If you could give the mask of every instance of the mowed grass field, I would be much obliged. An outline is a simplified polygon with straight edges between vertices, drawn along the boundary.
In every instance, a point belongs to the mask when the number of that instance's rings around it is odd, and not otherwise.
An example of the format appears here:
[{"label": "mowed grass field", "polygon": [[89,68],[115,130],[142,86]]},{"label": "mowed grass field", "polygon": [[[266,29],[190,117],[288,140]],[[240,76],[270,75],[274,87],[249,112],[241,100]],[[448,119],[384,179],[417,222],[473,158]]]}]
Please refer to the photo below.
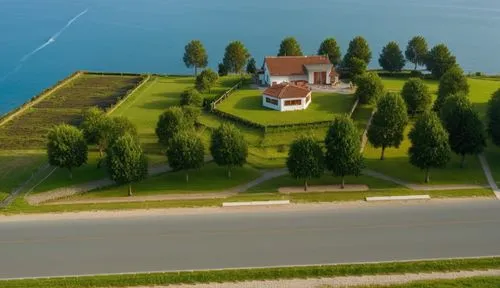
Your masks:
[{"label": "mowed grass field", "polygon": [[217,106],[218,110],[265,126],[270,125],[280,125],[306,123],[311,123],[332,120],[335,114],[348,113],[353,106],[355,100],[352,95],[338,94],[334,93],[312,92],[312,102],[306,110],[282,112],[267,108],[262,106],[262,90],[246,88],[237,91],[222,103]]},{"label": "mowed grass field", "polygon": [[[405,140],[399,148],[388,148],[385,153],[386,159],[383,161],[379,160],[381,149],[375,149],[370,143],[366,146],[364,154],[368,168],[413,183],[424,183],[424,172],[410,164],[407,152],[411,144],[407,136],[412,126],[409,125],[405,133]],[[465,168],[460,168],[460,159],[457,155],[453,154],[452,159],[444,169],[431,169],[431,184],[487,184],[487,182],[477,157],[467,157]],[[500,81],[493,79],[484,79],[468,78],[470,89],[469,97],[475,108],[484,120],[487,107],[487,103],[494,92],[500,88]],[[500,164],[497,164],[500,157],[500,149],[489,145],[486,152],[490,164],[497,180],[500,178]],[[384,78],[383,80],[386,91],[400,92],[406,80],[400,79]],[[425,81],[436,98],[438,81]]]}]

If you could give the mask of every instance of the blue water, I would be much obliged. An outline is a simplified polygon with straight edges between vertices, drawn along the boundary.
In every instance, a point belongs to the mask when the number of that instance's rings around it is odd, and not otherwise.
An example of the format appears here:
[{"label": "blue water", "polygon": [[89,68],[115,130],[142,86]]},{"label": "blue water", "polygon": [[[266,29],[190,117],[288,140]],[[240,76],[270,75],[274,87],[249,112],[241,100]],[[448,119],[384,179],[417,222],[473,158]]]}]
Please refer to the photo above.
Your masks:
[{"label": "blue water", "polygon": [[[286,36],[294,36],[301,42],[304,53],[314,54],[320,42],[327,36],[335,36],[344,52],[350,39],[357,35],[364,35],[371,44],[374,56],[371,66],[376,68],[379,50],[389,41],[396,40],[404,47],[409,38],[416,34],[424,35],[432,45],[443,41],[450,46],[465,71],[481,71],[489,73],[500,73],[500,59],[497,55],[500,47],[500,0],[281,0],[26,0],[0,0],[0,114],[14,108],[58,80],[78,69],[116,71],[174,73],[191,73],[182,63],[183,46],[191,39],[197,38],[203,41],[208,51],[210,66],[215,67],[222,57],[224,48],[229,41],[238,39],[244,42],[252,54],[260,62],[263,56],[276,54],[281,39]],[[67,25],[69,21],[87,9],[87,13],[76,19],[51,42],[53,36]],[[31,52],[43,45],[42,49],[30,56]],[[22,57],[29,57],[22,63]]]}]

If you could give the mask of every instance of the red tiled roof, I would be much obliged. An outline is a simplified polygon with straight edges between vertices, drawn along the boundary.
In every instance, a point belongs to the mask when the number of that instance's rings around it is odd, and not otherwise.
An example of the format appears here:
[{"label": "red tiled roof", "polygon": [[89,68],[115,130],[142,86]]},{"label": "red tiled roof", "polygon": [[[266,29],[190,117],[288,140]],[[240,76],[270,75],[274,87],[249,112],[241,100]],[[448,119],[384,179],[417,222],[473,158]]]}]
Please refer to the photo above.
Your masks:
[{"label": "red tiled roof", "polygon": [[301,98],[305,98],[311,92],[308,88],[302,87],[287,83],[280,83],[282,84],[277,84],[270,87],[265,90],[264,93],[266,95],[280,99]]},{"label": "red tiled roof", "polygon": [[275,57],[266,57],[265,62],[269,70],[270,75],[275,76],[284,76],[301,75],[305,75],[305,65],[324,64],[331,64],[328,57],[322,56],[279,56]]}]

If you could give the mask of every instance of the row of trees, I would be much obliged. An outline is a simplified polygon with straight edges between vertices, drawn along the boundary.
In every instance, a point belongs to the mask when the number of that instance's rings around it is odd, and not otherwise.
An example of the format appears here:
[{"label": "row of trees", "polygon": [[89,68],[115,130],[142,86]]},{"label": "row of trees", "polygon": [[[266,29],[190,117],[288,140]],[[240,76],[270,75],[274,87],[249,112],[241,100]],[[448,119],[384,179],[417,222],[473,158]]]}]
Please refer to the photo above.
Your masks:
[{"label": "row of trees", "polygon": [[147,159],[142,150],[138,141],[136,128],[126,117],[110,117],[101,110],[97,108],[91,108],[83,114],[83,121],[80,127],[81,129],[66,124],[58,125],[52,128],[48,135],[47,151],[49,162],[52,166],[68,169],[72,178],[72,169],[79,167],[86,163],[88,159],[88,145],[94,145],[98,148],[100,155],[98,166],[99,169],[104,159],[107,170],[112,180],[119,184],[129,184],[129,195],[132,195],[132,188],[131,183],[145,179],[148,174],[148,164]]},{"label": "row of trees", "polygon": [[[186,181],[189,181],[189,170],[201,168],[205,162],[204,155],[205,151],[205,147],[201,138],[195,130],[195,123],[200,111],[189,108],[191,107],[169,107],[160,117],[156,129],[156,134],[160,143],[165,149],[168,162],[171,168],[175,171],[185,171]],[[237,128],[230,124],[224,123],[212,133],[211,138],[210,151],[214,161],[217,165],[227,167],[228,177],[231,177],[231,169],[234,167],[239,167],[245,164],[248,153],[248,149],[247,144],[241,133]],[[198,113],[193,113],[193,111],[197,111]]]},{"label": "row of trees", "polygon": [[331,171],[336,176],[341,178],[341,187],[344,188],[345,182],[345,177],[350,175],[359,176],[364,168],[364,163],[360,148],[359,133],[352,119],[346,116],[338,116],[334,120],[328,131],[324,141],[324,148],[317,142],[312,137],[304,136],[296,140],[291,144],[288,157],[286,164],[288,168],[290,175],[295,178],[304,180],[304,190],[307,191],[308,187],[308,181],[313,178],[318,178],[322,176],[326,170]]}]

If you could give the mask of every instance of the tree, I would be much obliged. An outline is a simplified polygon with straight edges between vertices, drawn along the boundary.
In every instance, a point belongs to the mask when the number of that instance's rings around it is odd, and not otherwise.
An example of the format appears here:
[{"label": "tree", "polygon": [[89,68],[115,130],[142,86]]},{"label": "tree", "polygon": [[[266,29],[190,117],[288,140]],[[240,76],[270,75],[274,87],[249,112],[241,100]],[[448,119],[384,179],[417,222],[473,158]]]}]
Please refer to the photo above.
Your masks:
[{"label": "tree", "polygon": [[186,67],[190,68],[194,68],[195,75],[197,75],[197,69],[206,67],[208,64],[208,56],[204,47],[200,40],[193,40],[185,46],[185,52],[183,58],[184,64],[185,62]]},{"label": "tree", "polygon": [[128,195],[132,197],[132,183],[145,179],[148,175],[148,161],[138,142],[134,137],[127,133],[124,135],[119,137],[107,150],[106,165],[111,179],[118,184],[128,184]]},{"label": "tree", "polygon": [[469,99],[463,95],[456,96],[452,96],[447,98],[441,110],[441,119],[449,135],[449,143],[452,151],[458,155],[462,156],[461,167],[464,167],[465,159],[466,155],[477,155],[483,152],[486,146],[486,135],[484,126],[479,117],[478,113],[474,111]]},{"label": "tree", "polygon": [[47,138],[48,138],[47,147],[47,153],[50,165],[68,169],[70,178],[72,178],[72,169],[80,166],[86,163],[88,158],[88,148],[83,133],[78,129],[76,127],[65,124],[61,124],[53,127],[49,132]]},{"label": "tree", "polygon": [[431,49],[431,50],[427,55],[425,60],[425,64],[427,68],[432,74],[436,79],[440,79],[449,69],[456,65],[456,57],[452,55],[447,46],[443,44],[439,44]]},{"label": "tree", "polygon": [[211,89],[217,82],[219,77],[217,73],[212,70],[208,68],[204,70],[196,77],[195,84],[196,89],[201,92],[209,91],[209,93]]},{"label": "tree", "polygon": [[[128,133],[133,136],[137,136],[136,127],[125,117],[115,117],[111,118],[98,108],[94,107],[84,112],[83,122],[80,126],[84,134],[87,143],[97,145],[101,159],[104,153],[112,141],[125,134]],[[101,161],[99,161],[98,168],[100,165]]]},{"label": "tree", "polygon": [[349,58],[342,62],[342,66],[343,74],[352,79],[356,79],[359,76],[365,73],[367,69],[367,63],[362,60],[358,58],[352,57],[354,58]]},{"label": "tree", "polygon": [[226,48],[223,60],[223,63],[226,68],[228,72],[237,73],[241,73],[247,62],[250,56],[248,51],[241,41],[234,41],[229,44]]},{"label": "tree", "polygon": [[430,92],[427,86],[420,78],[410,78],[404,85],[401,94],[406,103],[408,109],[408,113],[413,116],[421,113],[425,111],[429,110],[432,104],[432,97]]},{"label": "tree", "polygon": [[409,137],[411,141],[411,146],[409,149],[409,156],[411,164],[425,171],[425,182],[429,184],[430,178],[430,168],[444,168],[450,159],[451,150],[448,141],[448,134],[439,119],[436,113],[432,111],[427,111],[421,115],[410,132]]},{"label": "tree", "polygon": [[368,139],[373,145],[376,148],[382,148],[381,156],[381,160],[384,160],[384,152],[387,147],[394,147],[399,148],[404,138],[404,133],[408,120],[407,108],[404,101],[400,95],[392,93],[388,93],[379,100],[377,104],[377,110],[373,116],[372,121],[367,133]]},{"label": "tree", "polygon": [[344,57],[344,61],[349,61],[350,58],[357,58],[362,60],[368,65],[370,62],[372,57],[372,53],[369,46],[367,40],[360,36],[356,36],[349,44],[348,51]]},{"label": "tree", "polygon": [[186,90],[181,93],[180,98],[180,105],[183,106],[190,106],[201,107],[203,103],[203,96],[197,91],[199,90],[193,89],[192,88]]},{"label": "tree", "polygon": [[304,191],[308,191],[308,181],[313,178],[320,178],[324,171],[324,154],[320,145],[311,137],[302,136],[302,137],[296,140],[291,144],[286,164],[290,174],[294,178],[304,180]]},{"label": "tree", "polygon": [[189,130],[192,128],[189,124],[185,117],[184,112],[180,107],[170,107],[160,116],[158,121],[157,126],[155,131],[159,141],[159,143],[166,147],[168,147],[174,136],[178,133],[182,131]]},{"label": "tree", "polygon": [[407,60],[415,65],[414,71],[415,70],[416,70],[418,66],[421,66],[425,64],[426,57],[428,53],[428,47],[426,39],[422,36],[415,36],[409,41],[406,49],[405,54]]},{"label": "tree", "polygon": [[399,46],[396,42],[392,41],[387,44],[383,49],[380,55],[379,62],[380,66],[385,70],[391,72],[400,72],[405,65],[405,59],[401,50]]},{"label": "tree", "polygon": [[332,171],[335,176],[342,178],[341,187],[345,188],[345,176],[352,175],[359,176],[364,166],[363,158],[360,150],[360,140],[358,131],[352,119],[346,115],[344,116],[339,116],[335,118],[327,133],[325,140],[326,151],[325,160],[327,170]]},{"label": "tree", "polygon": [[226,66],[222,63],[219,63],[218,66],[218,74],[220,77],[228,75],[228,71]]},{"label": "tree", "polygon": [[189,129],[195,128],[194,127],[197,122],[198,117],[201,115],[201,109],[197,107],[191,106],[183,106],[182,109],[184,120],[184,125]]},{"label": "tree", "polygon": [[223,124],[212,133],[210,151],[215,163],[220,166],[227,166],[228,170],[228,177],[231,178],[231,167],[240,167],[246,163],[246,159],[248,155],[248,146],[242,134],[236,127],[231,124]]},{"label": "tree", "polygon": [[246,68],[246,72],[249,74],[255,74],[257,71],[256,62],[254,58],[251,58],[248,63]]},{"label": "tree", "polygon": [[188,170],[193,169],[198,169],[202,167],[204,163],[204,146],[199,136],[191,132],[184,132],[180,133],[177,133],[173,138],[167,150],[167,157],[169,166],[175,171],[185,171],[186,182],[189,182]]},{"label": "tree", "polygon": [[334,38],[326,38],[321,44],[318,50],[318,55],[326,55],[329,59],[332,64],[336,66],[340,64],[341,60],[341,53],[340,48]]},{"label": "tree", "polygon": [[469,87],[466,76],[464,74],[461,68],[457,66],[454,66],[447,71],[441,78],[439,84],[438,92],[438,96],[436,101],[434,105],[434,110],[439,112],[447,98],[453,95],[463,94],[466,95],[469,93]]},{"label": "tree", "polygon": [[105,121],[107,116],[102,110],[97,107],[92,107],[88,109],[83,113],[83,119],[81,125],[80,123],[80,128],[83,132],[85,138],[88,144],[96,144],[98,143],[100,131],[104,121]]},{"label": "tree", "polygon": [[284,39],[283,39],[280,45],[280,50],[279,48],[278,56],[302,56],[303,54],[300,45],[297,40],[293,37],[288,37]]},{"label": "tree", "polygon": [[365,73],[359,76],[355,79],[355,83],[357,87],[355,94],[355,98],[356,96],[362,104],[369,104],[376,103],[379,97],[383,94],[384,90],[383,82],[376,72],[370,72],[369,73]]},{"label": "tree", "polygon": [[487,124],[488,132],[491,137],[492,141],[495,145],[500,146],[500,88],[492,96],[488,104],[487,117]]}]

